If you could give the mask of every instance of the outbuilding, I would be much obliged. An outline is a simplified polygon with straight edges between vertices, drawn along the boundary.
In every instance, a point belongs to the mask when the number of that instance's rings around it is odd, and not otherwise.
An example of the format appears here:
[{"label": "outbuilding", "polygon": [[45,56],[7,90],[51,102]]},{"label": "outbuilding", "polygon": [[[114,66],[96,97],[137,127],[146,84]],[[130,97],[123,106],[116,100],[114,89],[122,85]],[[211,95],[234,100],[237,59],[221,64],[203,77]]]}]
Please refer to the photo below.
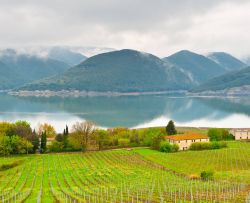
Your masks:
[{"label": "outbuilding", "polygon": [[232,129],[228,132],[231,134],[235,137],[235,140],[246,140],[250,139],[250,128],[235,128],[233,129]]}]

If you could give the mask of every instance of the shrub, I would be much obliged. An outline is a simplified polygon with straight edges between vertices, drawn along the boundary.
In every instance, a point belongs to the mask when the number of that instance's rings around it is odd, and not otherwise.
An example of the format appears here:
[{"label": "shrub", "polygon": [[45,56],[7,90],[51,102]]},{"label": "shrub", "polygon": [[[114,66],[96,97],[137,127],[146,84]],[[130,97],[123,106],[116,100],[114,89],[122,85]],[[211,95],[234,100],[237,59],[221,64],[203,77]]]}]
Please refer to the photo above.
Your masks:
[{"label": "shrub", "polygon": [[165,141],[163,142],[161,142],[160,147],[160,151],[163,152],[171,152],[172,147],[170,143]]},{"label": "shrub", "polygon": [[212,171],[202,171],[200,175],[201,179],[207,181],[208,180],[212,180],[214,175],[214,172]]},{"label": "shrub", "polygon": [[195,142],[197,143],[192,143],[189,149],[195,151],[206,150],[215,149],[219,149],[227,147],[227,143],[225,142]]},{"label": "shrub", "polygon": [[51,145],[49,146],[49,150],[52,152],[62,152],[64,150],[64,146],[63,142],[53,141]]},{"label": "shrub", "polygon": [[171,152],[175,152],[179,151],[179,146],[176,144],[171,145],[169,142],[164,141],[162,142],[161,142],[159,151],[160,150],[162,152],[170,153]]},{"label": "shrub", "polygon": [[194,142],[196,143],[192,143],[189,149],[192,150],[197,151],[201,150],[212,149],[212,147],[211,143],[207,142]]},{"label": "shrub", "polygon": [[172,146],[172,150],[170,151],[174,152],[178,152],[179,150],[179,146],[177,144],[173,144]]}]

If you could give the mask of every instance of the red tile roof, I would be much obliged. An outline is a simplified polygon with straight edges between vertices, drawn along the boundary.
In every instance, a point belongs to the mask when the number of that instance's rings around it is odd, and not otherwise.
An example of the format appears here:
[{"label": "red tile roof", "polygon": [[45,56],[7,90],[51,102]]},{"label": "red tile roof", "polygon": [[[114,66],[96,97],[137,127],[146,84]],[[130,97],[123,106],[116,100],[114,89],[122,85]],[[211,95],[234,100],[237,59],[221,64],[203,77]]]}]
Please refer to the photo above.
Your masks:
[{"label": "red tile roof", "polygon": [[204,139],[208,139],[209,137],[205,135],[195,134],[176,134],[178,135],[166,136],[165,137],[166,139],[175,140],[175,141],[184,140],[189,140]]}]

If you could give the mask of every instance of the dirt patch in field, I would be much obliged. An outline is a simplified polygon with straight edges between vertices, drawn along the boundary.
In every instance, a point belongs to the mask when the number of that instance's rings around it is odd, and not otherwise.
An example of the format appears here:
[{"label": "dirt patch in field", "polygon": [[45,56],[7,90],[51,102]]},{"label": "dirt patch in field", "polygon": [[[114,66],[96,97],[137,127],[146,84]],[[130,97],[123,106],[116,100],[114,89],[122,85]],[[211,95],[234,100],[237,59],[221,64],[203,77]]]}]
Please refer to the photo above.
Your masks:
[{"label": "dirt patch in field", "polygon": [[15,167],[21,164],[23,162],[21,161],[15,161],[13,162],[8,164],[4,164],[0,165],[0,171],[4,171]]}]

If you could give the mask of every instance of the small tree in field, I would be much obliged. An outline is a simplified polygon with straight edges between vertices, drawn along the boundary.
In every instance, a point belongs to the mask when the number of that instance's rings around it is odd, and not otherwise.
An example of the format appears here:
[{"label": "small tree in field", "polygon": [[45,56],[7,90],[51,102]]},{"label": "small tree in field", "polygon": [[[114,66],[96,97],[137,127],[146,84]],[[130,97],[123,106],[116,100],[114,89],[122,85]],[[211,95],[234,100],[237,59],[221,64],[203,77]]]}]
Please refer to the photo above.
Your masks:
[{"label": "small tree in field", "polygon": [[175,128],[174,122],[171,120],[170,120],[167,125],[166,127],[166,131],[168,135],[173,135],[177,134],[177,132]]}]

